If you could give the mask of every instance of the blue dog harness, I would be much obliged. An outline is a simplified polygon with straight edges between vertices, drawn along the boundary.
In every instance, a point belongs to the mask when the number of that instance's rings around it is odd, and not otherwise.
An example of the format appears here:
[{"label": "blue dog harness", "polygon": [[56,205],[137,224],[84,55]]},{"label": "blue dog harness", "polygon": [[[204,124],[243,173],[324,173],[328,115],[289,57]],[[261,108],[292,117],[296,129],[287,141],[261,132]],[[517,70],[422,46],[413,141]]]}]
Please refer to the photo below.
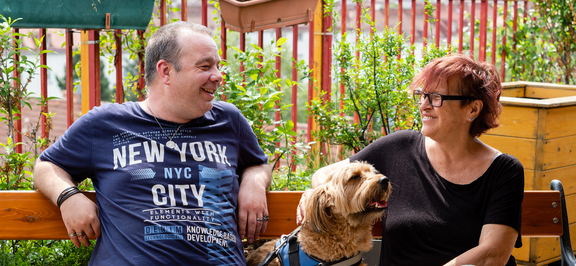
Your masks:
[{"label": "blue dog harness", "polygon": [[324,266],[355,266],[360,265],[362,258],[362,253],[359,252],[358,254],[350,258],[345,258],[341,260],[333,262],[325,262],[319,259],[309,255],[303,252],[297,239],[297,235],[301,227],[299,227],[288,235],[283,235],[277,242],[274,250],[269,253],[266,257],[258,266],[266,266],[277,256],[282,266],[317,266],[315,265]]}]

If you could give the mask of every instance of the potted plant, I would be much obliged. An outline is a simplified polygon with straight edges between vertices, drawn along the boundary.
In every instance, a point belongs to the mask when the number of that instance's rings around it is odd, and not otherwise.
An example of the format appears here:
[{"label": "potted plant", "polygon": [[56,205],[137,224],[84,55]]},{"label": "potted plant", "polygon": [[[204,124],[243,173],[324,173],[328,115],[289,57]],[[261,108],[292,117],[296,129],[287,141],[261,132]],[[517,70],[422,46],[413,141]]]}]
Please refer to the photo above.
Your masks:
[{"label": "potted plant", "polygon": [[220,8],[223,19],[227,28],[242,33],[301,24],[310,22],[313,18],[315,9],[319,0],[219,0]]}]

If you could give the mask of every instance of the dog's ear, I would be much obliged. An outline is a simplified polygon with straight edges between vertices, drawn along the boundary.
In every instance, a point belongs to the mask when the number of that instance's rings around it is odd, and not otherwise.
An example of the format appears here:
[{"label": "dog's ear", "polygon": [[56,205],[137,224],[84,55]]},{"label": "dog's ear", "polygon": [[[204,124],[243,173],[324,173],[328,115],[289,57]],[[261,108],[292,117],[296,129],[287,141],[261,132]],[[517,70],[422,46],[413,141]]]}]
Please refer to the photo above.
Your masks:
[{"label": "dog's ear", "polygon": [[330,219],[332,215],[331,206],[333,205],[330,196],[326,191],[326,187],[319,187],[314,190],[311,198],[307,201],[306,208],[306,216],[305,220],[314,231],[318,233],[322,233],[328,231],[330,227]]}]

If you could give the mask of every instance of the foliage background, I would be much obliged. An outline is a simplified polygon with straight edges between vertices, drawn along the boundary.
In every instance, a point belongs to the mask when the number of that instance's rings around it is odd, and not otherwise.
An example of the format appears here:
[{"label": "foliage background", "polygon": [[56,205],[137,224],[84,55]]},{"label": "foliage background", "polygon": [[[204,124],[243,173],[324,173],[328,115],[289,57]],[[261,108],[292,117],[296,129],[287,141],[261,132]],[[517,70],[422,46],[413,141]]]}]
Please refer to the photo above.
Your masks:
[{"label": "foliage background", "polygon": [[[302,85],[308,82],[307,65],[298,61],[298,81],[288,78],[290,71],[283,69],[279,78],[274,70],[275,57],[280,55],[283,67],[291,64],[291,52],[282,39],[266,45],[264,49],[252,46],[245,53],[230,45],[228,59],[223,66],[226,82],[219,97],[237,105],[250,122],[263,148],[269,156],[274,168],[272,190],[302,190],[309,187],[310,177],[317,168],[339,159],[328,154],[336,145],[343,145],[343,157],[362,148],[381,136],[405,128],[418,128],[419,115],[404,89],[415,72],[426,62],[449,52],[445,49],[429,46],[422,61],[417,61],[412,54],[413,48],[405,46],[405,36],[397,36],[394,29],[372,36],[363,34],[361,44],[356,46],[342,40],[336,41],[333,91],[337,92],[341,81],[348,89],[347,95],[327,95],[328,103],[316,98],[309,107],[321,128],[313,133],[324,146],[319,148],[319,143],[305,143],[301,132],[294,132],[295,125],[289,118],[289,93],[292,85],[297,84],[300,91],[304,91]],[[506,31],[499,30],[498,35],[506,37],[506,46],[496,46],[498,54],[506,53],[506,80],[524,80],[571,84],[576,84],[576,15],[574,2],[561,0],[535,0],[535,7],[527,11],[527,20],[519,19],[516,35],[511,34],[512,22],[508,22]],[[39,51],[23,47],[13,51],[11,44],[14,35],[7,20],[1,24],[2,65],[0,119],[7,126],[10,137],[6,143],[0,143],[3,150],[0,154],[1,179],[0,190],[35,189],[31,177],[31,170],[41,148],[49,145],[49,140],[41,138],[39,118],[35,128],[24,137],[33,140],[33,145],[26,147],[23,154],[15,153],[15,147],[22,144],[12,142],[18,102],[24,108],[30,108],[32,98],[27,94],[26,87],[29,81],[15,79],[11,75],[15,61],[11,61],[13,52],[26,51],[30,56],[21,60],[16,66],[22,72],[33,73],[43,67],[38,62]],[[0,240],[0,265],[86,265],[93,248],[76,248],[68,241],[36,241]],[[124,65],[128,73],[124,80],[124,99],[133,101],[146,93],[136,86],[140,71],[133,63]],[[122,46],[129,55],[129,62],[136,62],[144,48],[135,31],[123,31]],[[113,31],[102,31],[100,46],[102,56],[113,62],[116,55]],[[304,122],[307,105],[299,104],[299,121]],[[114,88],[104,89],[103,96],[114,100]],[[433,7],[427,2],[430,25],[433,25]],[[144,33],[145,39],[157,28],[151,20],[149,30]],[[299,93],[299,103],[306,102],[306,93]],[[358,49],[361,55],[361,60],[355,60],[353,56]],[[90,181],[80,185],[85,189],[91,189]],[[169,2],[167,6],[174,12],[180,11]],[[229,39],[238,38],[236,33],[228,32]],[[352,124],[355,114],[362,123]],[[364,11],[364,22],[370,25],[370,20]],[[52,114],[40,114],[48,117],[48,131]],[[51,99],[38,99],[41,106]],[[479,20],[475,20],[475,31],[479,31]],[[341,99],[346,103],[341,110],[338,104]],[[337,23],[338,14],[329,12]],[[335,2],[328,0],[328,11]],[[384,63],[375,55],[384,55]],[[275,116],[277,111],[281,112],[279,121]],[[21,86],[10,86],[15,80]],[[350,71],[342,73],[341,66]],[[514,12],[510,4],[508,14]],[[217,6],[217,2],[211,0],[210,4]],[[80,74],[78,62],[75,69]],[[431,26],[429,36],[433,36]],[[20,36],[30,38],[35,36]]]}]

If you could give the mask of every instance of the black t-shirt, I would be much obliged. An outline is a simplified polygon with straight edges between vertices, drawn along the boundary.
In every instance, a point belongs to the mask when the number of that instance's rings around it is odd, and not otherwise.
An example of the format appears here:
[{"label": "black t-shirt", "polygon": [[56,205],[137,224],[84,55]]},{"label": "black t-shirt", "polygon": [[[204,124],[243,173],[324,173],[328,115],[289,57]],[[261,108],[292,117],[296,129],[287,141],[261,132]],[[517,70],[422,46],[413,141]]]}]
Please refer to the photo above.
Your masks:
[{"label": "black t-shirt", "polygon": [[[389,178],[393,189],[388,204],[387,216],[383,222],[383,239],[380,264],[388,266],[396,265],[425,266],[442,265],[477,245],[480,238],[481,229],[484,224],[504,224],[516,229],[519,233],[515,246],[520,248],[521,207],[524,185],[524,172],[521,163],[511,155],[503,154],[497,156],[484,174],[470,184],[463,185],[455,184],[444,179],[434,170],[426,154],[424,143],[425,137],[418,131],[399,131],[376,141],[358,153],[350,157],[350,161],[365,161],[374,165],[376,169]],[[516,265],[512,255],[507,265]]]}]

